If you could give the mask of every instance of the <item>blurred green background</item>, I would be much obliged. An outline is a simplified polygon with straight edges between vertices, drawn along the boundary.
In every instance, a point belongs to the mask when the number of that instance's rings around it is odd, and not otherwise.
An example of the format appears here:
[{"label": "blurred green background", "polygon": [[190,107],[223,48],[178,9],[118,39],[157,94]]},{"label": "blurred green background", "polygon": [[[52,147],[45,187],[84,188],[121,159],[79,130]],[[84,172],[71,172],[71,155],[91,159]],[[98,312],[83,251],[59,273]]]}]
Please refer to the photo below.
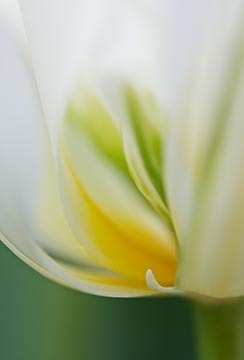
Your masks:
[{"label": "blurred green background", "polygon": [[0,314],[0,360],[7,360],[121,360],[154,359],[173,360],[180,359],[192,360],[196,359],[194,345],[193,326],[189,304],[182,300],[176,299],[110,299],[83,294],[60,286],[43,277],[31,269],[11,253],[4,245],[0,244],[0,277],[1,281]]}]

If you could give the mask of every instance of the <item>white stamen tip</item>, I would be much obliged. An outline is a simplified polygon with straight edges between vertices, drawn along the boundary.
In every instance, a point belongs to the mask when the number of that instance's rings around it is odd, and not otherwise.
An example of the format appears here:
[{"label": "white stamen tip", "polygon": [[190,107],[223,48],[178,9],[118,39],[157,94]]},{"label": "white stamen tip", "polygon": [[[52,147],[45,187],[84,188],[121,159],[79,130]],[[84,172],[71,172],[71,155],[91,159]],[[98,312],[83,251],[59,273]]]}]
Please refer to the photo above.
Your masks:
[{"label": "white stamen tip", "polygon": [[146,272],[146,283],[149,289],[162,293],[166,295],[173,295],[171,296],[177,295],[181,295],[182,293],[182,292],[177,290],[173,287],[165,287],[160,285],[156,279],[151,269],[148,269]]}]

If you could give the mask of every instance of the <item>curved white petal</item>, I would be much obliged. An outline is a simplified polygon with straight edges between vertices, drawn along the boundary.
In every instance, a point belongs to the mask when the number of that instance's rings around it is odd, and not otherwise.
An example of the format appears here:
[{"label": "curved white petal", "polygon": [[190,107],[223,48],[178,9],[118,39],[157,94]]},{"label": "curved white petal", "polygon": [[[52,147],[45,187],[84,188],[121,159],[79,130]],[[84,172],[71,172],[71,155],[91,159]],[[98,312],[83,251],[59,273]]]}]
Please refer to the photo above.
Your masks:
[{"label": "curved white petal", "polygon": [[0,17],[0,75],[1,79],[0,92],[0,166],[1,170],[0,183],[0,226],[1,240],[15,253],[34,268],[49,277],[59,282],[83,291],[104,295],[117,296],[137,296],[150,293],[148,289],[135,284],[131,284],[130,281],[96,266],[87,256],[65,222],[54,181],[52,160],[49,142],[34,81],[26,59],[18,40],[10,29]]},{"label": "curved white petal", "polygon": [[150,5],[148,1],[142,3],[138,1],[88,0],[83,1],[75,0],[61,0],[35,2],[27,0],[20,0],[26,28],[41,97],[46,115],[52,143],[55,153],[57,148],[59,124],[63,116],[64,110],[75,85],[81,74],[96,80],[105,75],[106,80],[111,77],[122,78],[128,76],[132,79],[138,76],[138,70],[145,77],[152,78],[151,69],[157,69],[156,66],[147,67],[148,63],[155,62],[155,39],[159,39],[155,34],[155,17],[158,0],[153,0]]},{"label": "curved white petal", "polygon": [[27,42],[26,41],[26,37],[23,25],[22,17],[20,11],[18,3],[18,0],[1,0],[0,3],[0,7],[1,21],[3,21],[7,23],[11,26],[11,28],[15,30],[15,36],[18,37],[22,44]]},{"label": "curved white petal", "polygon": [[[62,133],[61,152],[61,173],[60,180],[65,211],[75,234],[88,251],[99,259],[102,264],[110,269],[141,281],[145,284],[145,271],[151,266],[165,285],[173,282],[175,273],[176,259],[174,235],[169,224],[152,209],[134,185],[129,175],[123,152],[122,139],[120,131],[110,115],[93,93],[86,89],[75,94],[75,101],[72,99],[67,110]],[[84,230],[89,236],[84,236]]]},{"label": "curved white petal", "polygon": [[[160,44],[160,66],[161,98],[163,106],[169,111],[169,115],[175,114],[181,102],[182,97],[188,92],[187,87],[192,76],[192,69],[196,64],[199,57],[199,53],[205,33],[208,24],[213,15],[222,5],[223,1],[219,0],[163,0],[160,15],[161,23]],[[171,116],[170,121],[174,120]]]},{"label": "curved white petal", "polygon": [[[244,5],[242,1],[237,0],[233,2],[224,2],[210,27],[207,41],[202,50],[201,59],[191,91],[186,101],[179,121],[178,134],[174,139],[175,150],[172,145],[171,152],[181,165],[180,181],[173,178],[172,173],[169,178],[169,186],[176,205],[176,209],[180,209],[177,214],[180,223],[185,225],[180,227],[180,235],[183,241],[177,284],[180,289],[218,298],[227,298],[244,295],[244,283],[243,279],[244,271],[243,261],[244,249],[244,228],[243,224],[244,204],[244,177],[242,155],[244,151],[242,135],[244,130],[243,116],[244,112],[243,102],[244,90]],[[180,198],[175,198],[178,193]]]},{"label": "curved white petal", "polygon": [[163,160],[163,150],[164,138],[166,134],[166,123],[165,114],[158,104],[153,92],[147,89],[137,89],[132,85],[128,84],[121,89],[124,102],[126,115],[124,121],[121,121],[121,125],[123,137],[124,150],[128,166],[132,177],[136,185],[140,191],[154,208],[157,211],[165,218],[170,218],[166,202],[165,189],[161,171]]},{"label": "curved white petal", "polygon": [[[223,14],[230,12],[235,7],[227,0],[223,1],[219,0],[211,1],[187,1],[182,15],[181,11],[176,12],[182,2],[176,0],[171,2],[169,13],[169,18],[172,23],[172,28],[169,32],[169,46],[166,51],[169,55],[168,65],[162,67],[167,72],[165,82],[169,87],[170,99],[166,101],[167,106],[169,103],[169,131],[167,135],[166,143],[165,158],[166,158],[164,171],[168,197],[170,205],[170,209],[173,214],[176,229],[180,238],[182,234],[188,226],[190,216],[192,200],[192,190],[194,186],[193,180],[191,172],[186,163],[184,156],[187,148],[188,153],[195,154],[194,149],[189,149],[193,140],[195,147],[200,139],[207,138],[205,132],[209,128],[205,125],[206,111],[208,104],[202,104],[203,111],[197,108],[196,104],[194,111],[198,113],[197,117],[202,117],[202,121],[193,121],[194,124],[189,124],[186,131],[186,104],[191,101],[192,95],[195,91],[194,84],[197,74],[202,73],[202,80],[205,76],[203,69],[199,69],[199,63],[203,62],[208,51],[213,51],[209,47],[216,48],[216,53],[221,45],[217,40],[210,40],[214,31],[215,24],[219,22]],[[203,87],[207,91],[211,91],[211,87],[206,85],[211,74],[205,80]],[[199,131],[199,136],[195,136],[195,132],[199,124],[201,124],[197,131]],[[215,84],[212,90],[219,84],[219,79],[216,79]],[[187,132],[190,138],[185,141],[184,137]],[[225,27],[225,20],[223,20],[221,26]],[[170,62],[174,65],[170,71]],[[208,67],[212,66],[210,58]],[[223,33],[219,38],[225,38]],[[203,137],[201,130],[205,131]],[[167,94],[165,94],[164,99],[167,99]],[[213,44],[209,46],[209,41]],[[170,78],[167,82],[167,76]],[[211,95],[207,98],[210,99]]]},{"label": "curved white petal", "polygon": [[210,25],[218,12],[219,7],[223,5],[220,0],[198,0],[200,1],[188,0],[183,2],[179,0],[166,1],[164,6],[165,22],[164,28],[167,35],[163,43],[161,55],[162,59],[162,98],[167,111],[168,109],[168,128],[167,137],[165,140],[165,161],[163,173],[165,177],[166,189],[170,210],[173,215],[175,228],[180,242],[182,237],[181,234],[187,226],[189,218],[190,206],[192,202],[192,178],[182,159],[181,133],[182,121],[182,104],[188,96],[191,90],[195,69],[201,57],[203,44],[206,39],[206,34],[209,30]]},{"label": "curved white petal", "polygon": [[[147,87],[151,87],[156,78],[157,68],[158,34],[159,28],[155,22],[157,11],[158,1],[149,2],[145,1],[142,6],[137,0],[123,2],[107,0],[101,1],[55,1],[51,3],[45,0],[37,4],[27,0],[22,0],[21,4],[39,89],[47,120],[47,124],[55,157],[58,155],[60,123],[63,119],[65,109],[77,82],[84,77],[91,84],[108,109],[115,112],[120,117],[119,111],[111,104],[111,100],[107,93],[116,83],[128,80],[132,83],[145,83]],[[133,204],[132,196],[133,191],[127,191],[127,183],[110,167],[106,167],[96,159],[97,155],[82,134],[79,142],[72,133],[68,148],[78,180],[93,197],[92,201],[102,200],[104,211],[110,210],[109,216],[118,222],[121,218],[134,226],[144,217],[144,206],[138,206],[139,200],[135,201],[135,207],[127,204]],[[125,256],[126,245],[128,234],[121,236],[113,235],[111,244],[103,245],[109,241],[108,234],[113,233],[104,222],[102,236],[97,235],[95,228],[89,229],[91,237],[97,237],[102,239],[103,251],[108,252],[115,247],[115,240],[122,245],[121,250],[118,244],[116,250],[117,262],[106,257],[106,263],[112,262],[113,270],[118,270],[119,262],[130,262],[127,273],[132,270],[137,274],[140,267],[140,277],[145,284],[145,272],[148,266],[147,262],[147,254],[142,249],[146,243],[150,250],[150,236],[143,239],[139,245],[136,254],[144,261],[139,261],[132,267],[134,250],[129,247],[131,255]],[[71,218],[72,228],[78,229],[80,241],[84,244],[93,245],[91,240],[87,242],[84,236],[83,220],[90,217],[89,209],[84,214],[84,200],[77,188],[77,183],[63,172],[61,176],[61,182],[70,181],[65,185],[64,198],[73,194],[69,200],[71,208],[64,204]],[[158,228],[163,237],[156,240],[161,248],[160,255],[163,249],[163,242],[167,243],[167,249],[173,250],[173,262],[175,267],[175,251],[174,246],[171,242],[172,235],[169,229],[158,221],[157,217],[147,212],[146,226]],[[99,168],[105,180],[98,185]],[[106,201],[106,196],[114,196],[114,202]],[[141,241],[138,235],[138,224],[135,237],[137,242]],[[161,265],[159,256],[156,262],[159,270]],[[139,216],[139,220],[135,221],[135,214]],[[124,216],[119,219],[118,212]],[[90,227],[93,222],[87,221]],[[111,189],[107,187],[111,183]]]}]

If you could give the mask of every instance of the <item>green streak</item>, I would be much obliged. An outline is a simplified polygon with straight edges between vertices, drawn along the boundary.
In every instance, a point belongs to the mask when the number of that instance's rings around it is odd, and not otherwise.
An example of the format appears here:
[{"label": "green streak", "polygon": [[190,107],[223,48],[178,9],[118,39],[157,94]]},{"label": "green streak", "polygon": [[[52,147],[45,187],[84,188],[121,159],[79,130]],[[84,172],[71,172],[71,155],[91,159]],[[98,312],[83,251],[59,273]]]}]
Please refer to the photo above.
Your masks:
[{"label": "green streak", "polygon": [[233,53],[231,57],[229,65],[224,75],[226,78],[225,85],[220,93],[219,99],[216,108],[215,125],[213,129],[213,133],[211,134],[210,141],[205,158],[202,170],[202,173],[200,185],[200,192],[203,197],[207,189],[210,182],[214,177],[217,167],[215,166],[218,159],[218,155],[221,154],[222,146],[225,146],[225,139],[227,135],[228,125],[231,122],[233,109],[240,85],[241,75],[243,69],[244,55],[243,32],[241,35],[237,38],[236,43],[233,47]]},{"label": "green streak", "polygon": [[133,134],[137,144],[138,150],[145,168],[153,185],[164,202],[166,201],[164,189],[163,189],[160,171],[161,171],[161,152],[162,140],[159,132],[154,129],[144,110],[139,98],[136,94],[135,90],[132,87],[128,86],[124,89],[125,91],[125,98],[128,112],[130,116],[130,122],[132,129]]},{"label": "green streak", "polygon": [[91,142],[92,146],[97,149],[98,153],[103,156],[111,163],[118,168],[129,177],[128,170],[123,150],[122,137],[119,128],[96,96],[89,92],[89,89],[80,94],[81,101],[85,102],[85,105],[78,107],[72,100],[67,107],[65,115],[64,128],[64,135],[65,135],[72,131],[79,136],[81,142],[84,137]]},{"label": "green streak", "polygon": [[197,304],[195,308],[198,339],[199,360],[244,360],[244,354],[243,343],[244,339],[243,337],[244,303],[239,302],[231,303],[232,304],[210,305]]}]

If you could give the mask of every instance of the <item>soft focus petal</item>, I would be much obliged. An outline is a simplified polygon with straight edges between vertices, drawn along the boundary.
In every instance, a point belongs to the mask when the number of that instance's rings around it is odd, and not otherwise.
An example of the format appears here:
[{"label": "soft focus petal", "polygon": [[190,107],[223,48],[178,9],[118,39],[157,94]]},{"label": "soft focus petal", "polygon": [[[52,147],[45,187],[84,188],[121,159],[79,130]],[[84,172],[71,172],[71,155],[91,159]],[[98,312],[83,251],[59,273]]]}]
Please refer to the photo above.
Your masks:
[{"label": "soft focus petal", "polygon": [[134,181],[138,188],[151,204],[162,216],[170,221],[170,218],[166,203],[166,197],[164,185],[162,178],[161,168],[163,163],[163,139],[166,134],[166,128],[165,115],[158,105],[153,93],[144,89],[144,92],[132,86],[127,85],[122,89],[124,97],[125,111],[127,115],[121,123],[123,137],[124,149],[128,166]]},{"label": "soft focus petal", "polygon": [[223,1],[219,0],[200,1],[188,0],[183,2],[179,0],[164,1],[164,17],[163,28],[166,34],[163,41],[161,54],[162,62],[162,100],[166,113],[166,117],[168,122],[167,133],[165,140],[164,162],[163,173],[170,212],[173,214],[174,225],[180,242],[182,239],[182,233],[187,226],[190,216],[192,180],[188,170],[181,159],[182,155],[182,147],[180,143],[181,132],[182,110],[182,104],[191,91],[195,69],[201,57],[203,44],[206,40],[206,35],[209,31],[210,24],[219,12],[219,8],[223,6]]},{"label": "soft focus petal", "polygon": [[243,280],[244,272],[243,260],[244,250],[244,172],[241,158],[244,148],[242,136],[244,129],[243,117],[244,111],[243,99],[244,89],[244,6],[242,1],[237,0],[231,3],[224,2],[210,28],[206,43],[203,48],[197,74],[180,116],[182,121],[175,145],[182,150],[178,154],[183,170],[181,180],[184,192],[184,183],[188,189],[188,196],[185,196],[185,206],[187,215],[184,220],[179,220],[186,225],[181,233],[182,239],[182,252],[177,282],[177,286],[181,289],[219,298],[240,296],[244,296],[244,284]]},{"label": "soft focus petal", "polygon": [[[18,204],[26,208],[20,213],[20,217],[26,216],[26,220],[36,228],[37,232],[43,234],[39,237],[42,246],[48,250],[67,254],[76,258],[78,253],[83,251],[65,223],[54,182],[53,166],[49,142],[43,120],[38,97],[31,71],[28,67],[28,59],[22,42],[17,41],[14,34],[10,32],[10,26],[6,24],[6,17],[1,22],[1,52],[2,56],[1,67],[1,77],[2,81],[1,94],[1,197],[2,214],[1,221],[4,227],[7,226],[5,219],[8,213],[7,208],[17,212]],[[23,38],[23,25],[21,26],[21,18],[19,18],[18,37]],[[14,19],[17,19],[18,11],[18,4],[11,2],[14,10]],[[44,187],[45,189],[41,195],[39,191]]]},{"label": "soft focus petal", "polygon": [[112,270],[132,278],[145,284],[145,276],[147,269],[151,268],[160,282],[166,285],[173,284],[176,267],[176,251],[174,241],[174,235],[169,224],[160,217],[146,202],[133,183],[129,176],[124,156],[120,131],[117,125],[95,95],[85,90],[75,94],[74,100],[70,103],[66,115],[62,137],[61,170],[61,181],[63,189],[64,208],[70,221],[71,227],[85,248],[98,259],[100,263]]},{"label": "soft focus petal", "polygon": [[22,46],[26,45],[26,37],[23,25],[22,17],[20,11],[18,3],[18,0],[1,0],[0,3],[0,13],[2,17],[2,21],[9,24],[11,27],[15,32],[15,36],[21,41],[22,45]]},{"label": "soft focus petal", "polygon": [[[55,154],[57,149],[59,128],[67,102],[81,73],[88,78],[96,79],[104,76],[107,84],[107,77],[132,78],[137,77],[138,69],[148,80],[153,76],[147,64],[155,61],[155,46],[154,19],[158,2],[157,0],[151,1],[150,7],[148,0],[142,3],[136,0],[123,2],[110,0],[87,0],[83,1],[75,0],[59,0],[35,2],[28,0],[20,1],[39,89],[46,116],[52,143]],[[152,69],[158,69],[154,65]]]},{"label": "soft focus petal", "polygon": [[[206,29],[214,12],[218,11],[218,8],[222,6],[223,0],[218,0],[166,0],[161,1],[160,18],[160,65],[158,70],[160,75],[160,88],[162,105],[164,106],[170,116],[176,112],[183,96],[187,91],[187,85],[192,76],[192,70],[196,63],[199,57],[199,52],[201,48]],[[170,121],[175,120],[171,116]]]},{"label": "soft focus petal", "polygon": [[83,291],[104,295],[125,296],[136,296],[150,293],[148,289],[95,265],[88,257],[78,241],[74,237],[65,221],[54,180],[54,173],[49,142],[44,124],[38,97],[31,71],[19,43],[4,20],[0,18],[0,45],[1,59],[0,74],[1,78],[0,95],[1,102],[0,111],[0,131],[1,135],[0,148],[0,164],[1,168],[0,187],[0,225],[1,239],[14,252],[25,261],[40,272],[57,281]]},{"label": "soft focus petal", "polygon": [[[132,83],[142,79],[144,83],[151,87],[156,78],[156,74],[158,28],[155,23],[156,10],[158,1],[153,1],[151,5],[147,1],[142,5],[138,1],[114,2],[109,0],[101,1],[73,1],[71,6],[68,0],[36,3],[26,0],[21,3],[36,74],[55,157],[58,153],[60,126],[66,105],[81,74],[91,84],[92,90],[115,116],[116,120],[121,120],[121,112],[111,104],[111,89],[128,80]],[[83,114],[76,116],[77,109],[73,109],[68,115],[63,138],[64,146],[61,161],[61,175],[59,179],[65,211],[72,229],[83,246],[104,266],[123,275],[129,276],[145,285],[145,276],[147,268],[152,268],[159,281],[167,285],[173,282],[176,265],[174,237],[169,224],[152,211],[134,187],[128,177],[116,163],[121,161],[121,155],[116,153],[117,149],[106,145],[110,138],[116,145],[116,132],[103,123],[108,114],[94,101],[94,112],[90,112],[88,100],[77,97],[76,102],[88,102]],[[97,145],[98,137],[93,138],[95,131],[88,128],[90,117],[95,123],[91,125],[103,129],[104,139]],[[125,159],[120,165],[125,166]],[[106,113],[100,116],[99,112]]]}]

